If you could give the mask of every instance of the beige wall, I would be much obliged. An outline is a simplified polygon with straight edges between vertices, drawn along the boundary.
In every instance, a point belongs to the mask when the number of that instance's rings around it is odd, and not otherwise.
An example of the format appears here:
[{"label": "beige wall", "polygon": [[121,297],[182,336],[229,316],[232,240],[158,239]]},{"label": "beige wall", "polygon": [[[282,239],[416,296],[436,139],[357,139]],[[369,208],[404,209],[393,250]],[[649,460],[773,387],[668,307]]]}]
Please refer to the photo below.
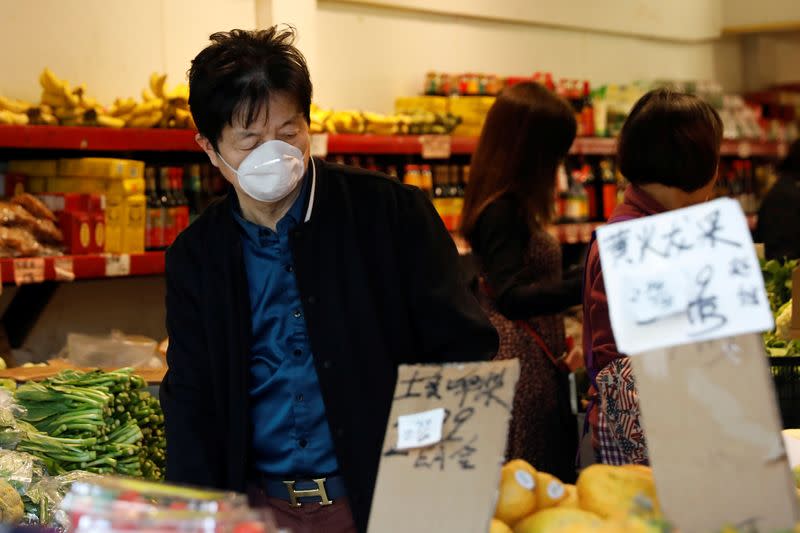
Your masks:
[{"label": "beige wall", "polygon": [[160,71],[169,73],[168,82],[184,81],[190,60],[203,46],[212,32],[236,27],[255,28],[255,0],[79,0],[0,0],[0,73],[0,94],[37,101],[41,92],[37,79],[43,67],[48,66],[58,75],[75,84],[83,82],[88,85],[90,94],[106,104],[119,96],[136,96],[146,86],[150,72]]},{"label": "beige wall", "polygon": [[743,38],[743,59],[745,86],[745,90],[756,90],[772,84],[800,81],[800,32],[792,32],[761,35],[750,35]]},{"label": "beige wall", "polygon": [[421,90],[425,71],[432,70],[457,72],[472,71],[494,72],[503,75],[524,75],[539,71],[551,71],[558,77],[588,79],[595,83],[618,82],[665,77],[684,79],[719,79],[728,90],[738,90],[742,84],[739,42],[734,40],[693,42],[680,42],[569,29],[483,20],[325,1],[319,3],[317,23],[319,35],[318,65],[313,74],[318,102],[335,107],[359,107],[389,112],[397,95],[415,94]]},{"label": "beige wall", "polygon": [[[694,40],[716,38],[720,32],[722,0],[605,0],[601,2],[591,2],[583,0],[346,0],[350,4],[371,5],[459,16],[464,16],[584,29],[594,32],[609,32],[681,40]],[[322,5],[329,0],[319,0]]]},{"label": "beige wall", "polygon": [[800,23],[800,0],[723,0],[722,16],[723,20],[723,27],[727,28],[731,27],[742,28],[757,26],[783,25],[789,23]]}]

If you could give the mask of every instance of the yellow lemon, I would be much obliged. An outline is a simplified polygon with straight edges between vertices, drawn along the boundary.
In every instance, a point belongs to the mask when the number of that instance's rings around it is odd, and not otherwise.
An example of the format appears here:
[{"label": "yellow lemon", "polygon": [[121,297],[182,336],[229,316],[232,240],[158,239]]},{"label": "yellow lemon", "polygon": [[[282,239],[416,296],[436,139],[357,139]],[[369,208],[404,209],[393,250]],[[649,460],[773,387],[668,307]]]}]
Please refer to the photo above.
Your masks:
[{"label": "yellow lemon", "polygon": [[512,529],[502,521],[496,519],[492,519],[490,525],[489,533],[513,533]]},{"label": "yellow lemon", "polygon": [[660,517],[660,510],[653,478],[649,469],[613,466],[601,464],[596,464],[588,467],[581,472],[576,485],[581,508],[593,512],[606,519],[621,519],[633,513],[654,518]]},{"label": "yellow lemon", "polygon": [[556,506],[568,496],[563,483],[553,475],[542,472],[537,472],[536,476],[536,489],[538,510],[540,510]]},{"label": "yellow lemon", "polygon": [[591,528],[595,528],[603,524],[602,518],[593,513],[579,509],[557,508],[551,508],[536,513],[521,521],[514,526],[514,533],[553,533],[570,528],[570,531],[591,531]]},{"label": "yellow lemon", "polygon": [[563,508],[579,508],[579,502],[577,488],[575,485],[569,484],[565,484],[564,487],[566,493],[566,497],[558,503],[558,507]]},{"label": "yellow lemon", "polygon": [[536,470],[527,462],[519,460],[513,460],[502,468],[498,499],[494,517],[507,524],[512,525],[521,519],[536,511]]}]

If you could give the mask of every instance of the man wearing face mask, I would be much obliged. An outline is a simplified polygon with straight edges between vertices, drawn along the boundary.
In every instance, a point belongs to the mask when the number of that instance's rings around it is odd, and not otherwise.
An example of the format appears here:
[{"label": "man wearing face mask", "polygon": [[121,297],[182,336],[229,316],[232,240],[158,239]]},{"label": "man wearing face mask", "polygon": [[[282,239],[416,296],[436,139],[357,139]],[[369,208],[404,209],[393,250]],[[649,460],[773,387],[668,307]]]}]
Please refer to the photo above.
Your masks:
[{"label": "man wearing face mask", "polygon": [[270,506],[280,525],[295,531],[365,531],[399,364],[489,359],[497,350],[497,335],[457,273],[457,250],[425,194],[376,173],[335,165],[309,156],[309,117],[312,88],[305,60],[293,44],[293,31],[274,27],[266,30],[218,33],[192,63],[190,74],[190,106],[199,132],[196,140],[233,187],[225,199],[210,206],[177,240],[167,253],[167,326],[170,339],[167,375],[160,391],[167,425],[167,476],[170,481],[248,492],[253,504]]}]

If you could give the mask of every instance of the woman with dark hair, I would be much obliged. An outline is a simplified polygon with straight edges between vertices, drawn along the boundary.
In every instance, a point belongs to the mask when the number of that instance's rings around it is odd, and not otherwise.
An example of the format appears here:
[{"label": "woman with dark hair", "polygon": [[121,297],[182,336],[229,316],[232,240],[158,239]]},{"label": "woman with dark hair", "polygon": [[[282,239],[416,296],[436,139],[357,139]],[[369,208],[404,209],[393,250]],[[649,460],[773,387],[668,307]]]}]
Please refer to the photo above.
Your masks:
[{"label": "woman with dark hair", "polygon": [[462,232],[471,245],[482,272],[479,299],[501,338],[497,359],[519,358],[521,374],[514,405],[507,450],[508,458],[523,458],[538,468],[566,480],[575,478],[574,462],[577,444],[577,425],[569,409],[568,388],[561,360],[566,348],[563,319],[558,313],[580,302],[580,279],[563,280],[560,244],[544,229],[553,217],[557,172],[575,138],[576,124],[573,111],[567,102],[538,84],[526,82],[514,85],[501,92],[488,114],[471,165],[471,178],[463,210]]},{"label": "woman with dark hair", "polygon": [[[624,200],[614,211],[609,224],[653,215],[704,202],[710,198],[716,181],[723,127],[719,115],[709,104],[694,96],[659,88],[644,95],[634,106],[622,129],[618,142],[618,163],[621,172],[630,184],[625,193]],[[587,370],[593,386],[592,399],[587,417],[593,429],[593,442],[598,460],[607,464],[648,463],[647,447],[639,416],[638,396],[628,357],[618,351],[610,323],[608,306],[597,244],[592,242],[589,250],[585,275],[584,300],[584,352]]]},{"label": "woman with dark hair", "polygon": [[765,244],[765,255],[767,259],[795,259],[800,258],[800,139],[792,144],[786,157],[781,163],[779,168],[780,178],[770,190],[764,199],[758,214],[758,223],[756,233],[756,240]]}]

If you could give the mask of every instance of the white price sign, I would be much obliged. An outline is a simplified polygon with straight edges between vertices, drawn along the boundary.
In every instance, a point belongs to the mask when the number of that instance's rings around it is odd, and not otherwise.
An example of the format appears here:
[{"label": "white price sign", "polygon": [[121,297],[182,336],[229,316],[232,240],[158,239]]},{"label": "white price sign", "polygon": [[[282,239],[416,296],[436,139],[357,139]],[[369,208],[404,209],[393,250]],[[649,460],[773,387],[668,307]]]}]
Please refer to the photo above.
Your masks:
[{"label": "white price sign", "polygon": [[398,439],[396,449],[401,450],[424,447],[440,442],[442,438],[442,429],[446,411],[442,408],[437,408],[432,410],[408,415],[398,416]]},{"label": "white price sign", "polygon": [[329,137],[327,133],[320,133],[311,135],[310,155],[323,158],[327,157],[328,153],[328,145]]},{"label": "white price sign", "polygon": [[130,255],[126,254],[117,255],[115,254],[111,254],[106,256],[105,272],[107,277],[112,277],[129,276],[131,272],[131,262]]},{"label": "white price sign", "polygon": [[25,258],[23,259],[17,259],[13,260],[14,279],[17,285],[41,283],[45,280],[45,258]]},{"label": "white price sign", "polygon": [[720,199],[708,203],[649,217],[603,226],[596,231],[612,327],[619,351],[630,355],[666,347],[768,330],[774,326],[760,268],[746,219],[738,202],[728,199]]}]

